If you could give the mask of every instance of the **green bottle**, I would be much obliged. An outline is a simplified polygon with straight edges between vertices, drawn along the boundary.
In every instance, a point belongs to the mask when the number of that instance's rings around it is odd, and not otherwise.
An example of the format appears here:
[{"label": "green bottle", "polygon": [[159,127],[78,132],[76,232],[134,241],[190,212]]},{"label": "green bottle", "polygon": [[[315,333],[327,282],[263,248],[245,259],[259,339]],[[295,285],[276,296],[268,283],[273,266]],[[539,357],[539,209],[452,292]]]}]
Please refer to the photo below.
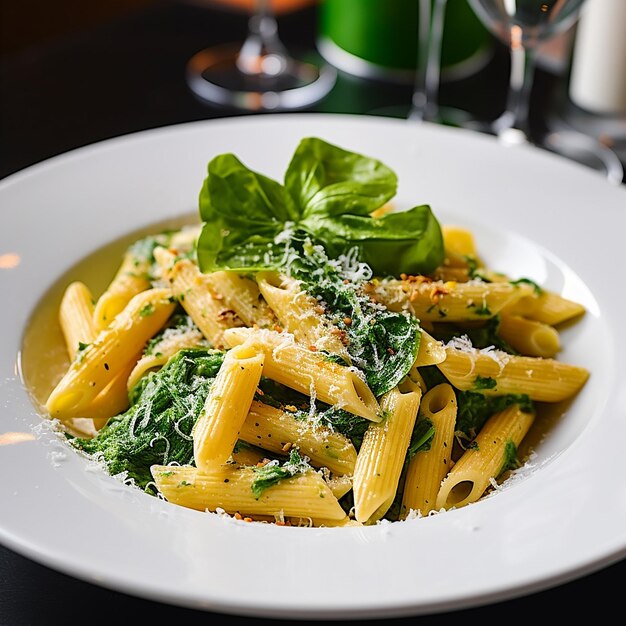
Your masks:
[{"label": "green bottle", "polygon": [[[414,82],[417,60],[417,51],[419,24],[419,0],[322,0],[319,13],[320,17],[318,48],[326,60],[341,70],[357,76],[410,84]],[[493,39],[465,0],[448,0],[446,10],[442,47],[442,80],[454,80],[469,76],[481,69],[491,59]]]}]

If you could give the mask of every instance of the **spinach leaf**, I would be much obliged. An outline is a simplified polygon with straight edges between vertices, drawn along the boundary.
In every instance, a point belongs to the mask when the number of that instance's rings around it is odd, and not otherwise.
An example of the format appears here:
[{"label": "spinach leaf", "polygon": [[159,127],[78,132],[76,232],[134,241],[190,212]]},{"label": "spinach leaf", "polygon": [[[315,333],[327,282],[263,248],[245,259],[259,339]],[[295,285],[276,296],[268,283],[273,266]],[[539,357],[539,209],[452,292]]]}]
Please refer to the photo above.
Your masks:
[{"label": "spinach leaf", "polygon": [[312,241],[304,241],[299,257],[290,266],[291,275],[301,281],[302,288],[315,297],[325,306],[327,317],[347,336],[347,350],[355,366],[363,372],[370,388],[377,397],[390,390],[406,376],[416,358],[420,340],[419,323],[415,317],[405,312],[393,312],[378,304],[372,302],[363,289],[371,273],[371,269],[356,259],[351,263],[349,258],[344,259],[343,264],[329,259],[323,247],[313,245]]},{"label": "spinach leaf", "polygon": [[290,452],[289,459],[280,465],[277,460],[272,461],[261,467],[255,467],[254,471],[256,475],[251,485],[251,488],[255,498],[258,499],[266,489],[277,484],[283,479],[292,477],[298,474],[304,473],[312,469],[306,457],[302,457],[297,449],[293,448]]},{"label": "spinach leaf", "polygon": [[199,348],[181,350],[158,372],[147,375],[136,388],[137,398],[125,413],[111,419],[103,429],[92,439],[74,438],[71,443],[86,453],[102,460],[112,475],[124,473],[141,488],[147,488],[152,479],[149,467],[154,464],[167,464],[174,461],[182,465],[193,464],[193,448],[192,429],[203,407],[213,381],[223,361],[223,353]]}]

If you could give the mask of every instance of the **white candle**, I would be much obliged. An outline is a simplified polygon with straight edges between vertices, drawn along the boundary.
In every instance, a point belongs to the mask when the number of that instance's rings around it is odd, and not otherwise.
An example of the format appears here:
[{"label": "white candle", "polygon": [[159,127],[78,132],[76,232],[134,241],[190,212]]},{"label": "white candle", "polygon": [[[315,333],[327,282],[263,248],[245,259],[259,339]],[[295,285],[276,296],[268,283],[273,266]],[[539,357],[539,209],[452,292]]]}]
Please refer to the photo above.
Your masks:
[{"label": "white candle", "polygon": [[574,44],[569,90],[570,99],[576,105],[592,113],[603,114],[617,114],[626,113],[626,0],[587,0],[579,21]]}]

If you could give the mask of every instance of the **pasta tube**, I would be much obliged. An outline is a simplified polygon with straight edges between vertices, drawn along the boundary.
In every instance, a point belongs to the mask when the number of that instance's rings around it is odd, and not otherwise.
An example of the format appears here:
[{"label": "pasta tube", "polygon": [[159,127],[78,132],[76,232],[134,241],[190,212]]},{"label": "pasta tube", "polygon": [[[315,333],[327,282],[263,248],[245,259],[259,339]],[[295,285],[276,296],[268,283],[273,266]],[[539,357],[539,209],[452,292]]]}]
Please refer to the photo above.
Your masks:
[{"label": "pasta tube", "polygon": [[152,466],[151,471],[158,489],[169,502],[201,511],[214,511],[219,508],[231,514],[238,513],[245,515],[265,515],[334,520],[345,520],[346,514],[322,477],[316,472],[312,471],[287,478],[264,490],[257,499],[252,489],[256,474],[253,468],[238,467],[230,464],[215,467],[205,472],[193,467],[165,466]]},{"label": "pasta tube", "polygon": [[555,328],[544,323],[514,315],[502,315],[498,328],[498,334],[515,350],[523,355],[544,358],[554,358],[561,348],[559,333]]},{"label": "pasta tube", "polygon": [[206,338],[216,349],[223,346],[222,334],[226,329],[240,323],[234,311],[227,308],[220,299],[216,298],[209,278],[210,274],[203,274],[193,262],[185,258],[177,260],[174,254],[162,247],[155,249],[154,254],[156,260],[163,273],[164,278],[170,286],[175,297]]},{"label": "pasta tube", "polygon": [[93,341],[97,333],[93,320],[94,308],[92,294],[86,285],[79,281],[74,281],[66,288],[62,297],[59,310],[59,321],[66,344],[69,359],[74,360],[81,344],[88,344]]},{"label": "pasta tube", "polygon": [[246,418],[259,382],[263,368],[264,354],[251,344],[242,344],[227,352],[223,362],[210,390],[202,410],[193,430],[194,459],[197,467],[205,471],[228,460],[235,446],[241,429]]},{"label": "pasta tube", "polygon": [[476,501],[481,498],[489,486],[500,476],[511,460],[515,460],[517,448],[529,430],[535,418],[535,413],[522,411],[519,405],[513,405],[489,418],[471,446],[466,449],[442,483],[436,501],[436,509],[458,508]]},{"label": "pasta tube", "polygon": [[237,316],[247,326],[257,326],[261,328],[270,328],[276,324],[276,319],[273,311],[263,298],[256,282],[252,279],[241,276],[234,272],[228,271],[216,271],[206,275],[206,281],[210,286],[215,298],[222,301],[226,308],[235,312]]},{"label": "pasta tube", "polygon": [[382,518],[393,502],[398,486],[406,454],[417,415],[422,394],[419,386],[406,379],[399,385],[382,396],[381,407],[386,417],[381,422],[370,425],[365,434],[357,458],[353,480],[353,491],[355,507],[355,517],[357,521],[372,523]]},{"label": "pasta tube", "polygon": [[160,330],[174,310],[175,306],[171,299],[171,292],[167,289],[151,289],[142,292],[133,297],[124,310],[118,314],[112,324],[100,333],[93,343],[88,346],[72,364],[48,397],[46,407],[52,417],[64,420],[82,415],[96,397],[120,372],[124,370],[149,339]]},{"label": "pasta tube", "polygon": [[347,411],[371,421],[380,421],[380,406],[366,382],[354,368],[344,366],[329,360],[322,354],[310,350],[296,343],[293,335],[263,329],[241,328],[233,328],[226,331],[223,336],[226,343],[232,347],[250,340],[262,349],[265,355],[264,368],[264,376],[283,384],[291,388],[331,405],[337,405]]},{"label": "pasta tube", "polygon": [[517,315],[552,326],[554,326],[581,316],[585,313],[585,307],[554,292],[544,290],[540,293],[533,292],[520,299],[508,303],[502,310],[503,315]]},{"label": "pasta tube", "polygon": [[408,310],[421,321],[433,322],[437,321],[456,322],[487,319],[499,313],[506,306],[533,292],[532,287],[525,284],[513,284],[506,282],[493,283],[476,280],[466,282],[442,281],[434,281],[422,276],[416,276],[402,280],[390,279],[371,284],[370,294],[393,311]]},{"label": "pasta tube", "polygon": [[435,339],[428,333],[425,330],[421,329],[421,337],[417,357],[413,366],[414,368],[438,364],[445,360],[447,355],[443,343]]},{"label": "pasta tube", "polygon": [[298,281],[279,274],[275,272],[261,272],[255,277],[261,293],[278,319],[282,329],[294,335],[296,341],[306,346],[313,346],[317,349],[333,354],[338,355],[347,363],[351,362],[349,354],[340,337],[340,331],[324,318],[318,301],[300,288]]},{"label": "pasta tube", "polygon": [[253,400],[250,410],[239,435],[240,439],[250,444],[278,454],[285,454],[293,444],[302,454],[306,455],[312,464],[318,467],[325,467],[337,474],[353,474],[357,454],[352,442],[344,435],[320,426],[315,427],[305,420],[298,420],[290,413]]},{"label": "pasta tube", "polygon": [[533,401],[557,402],[569,398],[578,392],[589,377],[589,372],[585,368],[560,362],[556,360],[512,355],[494,350],[467,348],[460,349],[455,347],[446,346],[447,359],[437,366],[450,382],[458,389],[465,391],[478,390],[488,395],[511,394],[527,394]]},{"label": "pasta tube", "polygon": [[101,330],[107,327],[126,306],[132,297],[150,287],[149,273],[152,261],[148,255],[139,255],[134,253],[132,246],[125,254],[121,264],[115,276],[103,294],[98,298],[94,312],[94,324],[97,330]]},{"label": "pasta tube", "polygon": [[452,466],[452,451],[457,413],[456,395],[451,385],[443,383],[429,390],[423,397],[420,407],[420,414],[431,421],[434,427],[434,434],[428,450],[420,450],[409,462],[406,475],[400,517],[404,518],[412,511],[416,511],[424,515],[435,509],[436,500],[442,481]]}]

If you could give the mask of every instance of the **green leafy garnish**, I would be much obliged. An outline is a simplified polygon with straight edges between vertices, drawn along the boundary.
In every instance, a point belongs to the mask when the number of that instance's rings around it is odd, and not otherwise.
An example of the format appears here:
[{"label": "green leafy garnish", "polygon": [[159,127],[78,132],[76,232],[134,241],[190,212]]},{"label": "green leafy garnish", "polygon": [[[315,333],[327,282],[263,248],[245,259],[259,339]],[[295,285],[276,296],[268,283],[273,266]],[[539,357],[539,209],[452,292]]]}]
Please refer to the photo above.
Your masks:
[{"label": "green leafy garnish", "polygon": [[197,254],[199,267],[204,273],[220,269],[251,271],[282,268],[289,260],[291,237],[304,235],[323,245],[329,255],[335,257],[356,248],[361,259],[370,265],[377,275],[396,275],[400,273],[428,273],[443,261],[443,241],[439,224],[427,205],[417,206],[407,211],[372,217],[371,213],[381,207],[397,193],[397,177],[389,168],[378,160],[345,150],[317,138],[304,138],[298,146],[284,175],[284,185],[248,168],[233,154],[218,155],[210,161],[199,199],[200,214],[204,224],[198,241]]},{"label": "green leafy garnish", "polygon": [[124,474],[141,488],[146,488],[152,480],[150,467],[155,464],[164,465],[173,462],[183,465],[193,464],[193,450],[192,429],[202,409],[212,383],[223,360],[223,353],[201,349],[180,350],[159,372],[146,375],[135,390],[131,407],[124,413],[111,419],[103,429],[92,439],[75,438],[71,441],[74,446],[103,461],[110,475]]},{"label": "green leafy garnish", "polygon": [[533,289],[536,295],[540,295],[543,293],[543,289],[534,281],[528,278],[520,278],[520,279],[508,281],[514,285],[527,284],[533,287]]},{"label": "green leafy garnish", "polygon": [[518,457],[517,452],[517,448],[515,444],[512,440],[507,440],[505,444],[504,451],[504,456],[503,465],[498,475],[500,475],[509,470],[513,470],[519,468],[521,464]]},{"label": "green leafy garnish", "polygon": [[477,375],[474,381],[473,388],[478,391],[482,390],[486,390],[493,389],[497,386],[497,381],[493,378],[489,377],[485,377]]},{"label": "green leafy garnish", "polygon": [[302,457],[296,448],[292,448],[288,459],[281,466],[277,460],[272,461],[261,467],[255,467],[254,471],[256,475],[251,485],[252,492],[257,500],[266,489],[275,485],[285,478],[289,478],[299,474],[304,473],[312,469],[306,457]]},{"label": "green leafy garnish", "polygon": [[348,352],[355,366],[363,371],[368,384],[374,394],[378,397],[391,389],[405,377],[415,360],[421,337],[418,320],[406,312],[393,312],[382,306],[372,302],[364,289],[372,270],[365,264],[349,257],[340,262],[329,259],[324,249],[307,240],[303,244],[298,258],[293,261],[290,268],[291,275],[300,280],[303,288],[325,306],[327,316],[346,335]]}]

